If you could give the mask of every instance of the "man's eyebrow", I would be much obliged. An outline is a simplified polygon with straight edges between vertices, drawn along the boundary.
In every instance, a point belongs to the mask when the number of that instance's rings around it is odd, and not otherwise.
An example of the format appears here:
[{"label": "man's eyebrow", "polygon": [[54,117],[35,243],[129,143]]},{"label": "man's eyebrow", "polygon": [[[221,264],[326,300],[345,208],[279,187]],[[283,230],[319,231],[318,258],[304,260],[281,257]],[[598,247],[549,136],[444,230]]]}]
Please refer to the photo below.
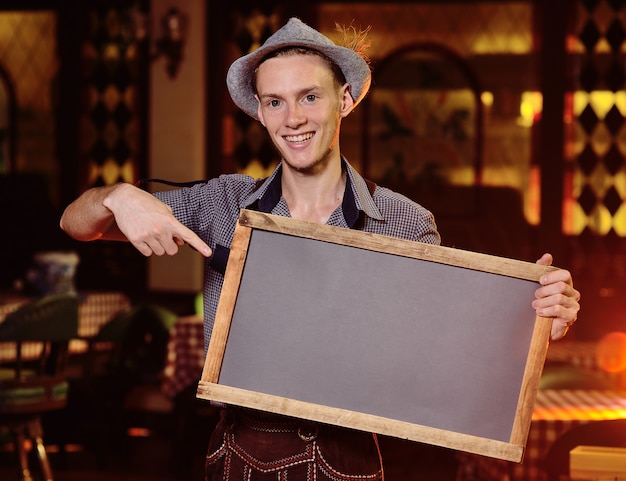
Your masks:
[{"label": "man's eyebrow", "polygon": [[[318,85],[313,85],[308,87],[301,89],[295,93],[296,97],[300,97],[312,92],[319,91],[322,87]],[[281,99],[285,96],[269,92],[264,94],[258,93],[260,98],[276,98]]]}]

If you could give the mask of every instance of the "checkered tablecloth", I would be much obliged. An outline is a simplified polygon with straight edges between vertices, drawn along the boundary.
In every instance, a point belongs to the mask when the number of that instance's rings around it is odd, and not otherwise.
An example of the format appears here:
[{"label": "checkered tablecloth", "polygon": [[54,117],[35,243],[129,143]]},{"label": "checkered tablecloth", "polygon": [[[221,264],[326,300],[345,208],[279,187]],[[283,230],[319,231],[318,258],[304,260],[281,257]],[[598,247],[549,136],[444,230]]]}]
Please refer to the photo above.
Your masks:
[{"label": "checkered tablecloth", "polygon": [[541,461],[554,441],[561,435],[574,426],[595,421],[626,418],[626,391],[547,390],[538,393],[524,456],[523,463],[514,463],[482,456],[458,452],[460,465],[456,481],[545,481],[546,477],[540,465]]},{"label": "checkered tablecloth", "polygon": [[168,344],[166,365],[163,374],[161,389],[164,394],[172,398],[186,388],[195,383],[200,379],[205,360],[203,342],[203,319],[198,316],[186,316],[178,319],[170,330],[170,338]]},{"label": "checkered tablecloth", "polygon": [[[78,294],[79,298],[79,322],[78,335],[82,338],[88,338],[94,336],[102,326],[118,313],[130,307],[131,302],[127,295],[121,292],[109,291],[91,291]],[[0,322],[4,321],[7,316],[32,299],[25,297],[13,296],[4,299],[3,303],[0,303]],[[11,343],[0,343],[0,360],[10,360],[15,358],[15,345]],[[85,340],[73,340],[70,344],[70,352],[75,353],[84,352],[88,346]],[[40,350],[40,343],[31,343],[23,346],[26,357],[32,356],[36,357]]]}]

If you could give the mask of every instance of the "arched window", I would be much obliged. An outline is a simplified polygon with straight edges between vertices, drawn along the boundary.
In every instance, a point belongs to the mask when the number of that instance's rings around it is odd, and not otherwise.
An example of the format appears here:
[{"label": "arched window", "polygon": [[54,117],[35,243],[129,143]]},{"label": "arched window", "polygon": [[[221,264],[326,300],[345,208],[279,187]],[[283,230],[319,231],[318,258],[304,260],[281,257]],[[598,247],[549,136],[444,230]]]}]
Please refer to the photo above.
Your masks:
[{"label": "arched window", "polygon": [[476,78],[466,61],[445,45],[433,43],[417,43],[401,47],[382,59],[373,66],[373,88],[364,104],[363,171],[365,176],[415,199],[423,199],[448,186],[469,186],[468,191],[481,184],[482,160],[482,110],[481,91]]}]

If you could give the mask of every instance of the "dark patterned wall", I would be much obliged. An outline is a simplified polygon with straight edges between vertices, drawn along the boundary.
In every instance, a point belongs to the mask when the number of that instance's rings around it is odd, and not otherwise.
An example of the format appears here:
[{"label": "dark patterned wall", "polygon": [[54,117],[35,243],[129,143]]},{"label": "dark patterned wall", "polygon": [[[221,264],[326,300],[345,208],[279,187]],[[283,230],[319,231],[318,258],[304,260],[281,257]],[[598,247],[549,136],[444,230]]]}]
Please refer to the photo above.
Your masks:
[{"label": "dark patterned wall", "polygon": [[598,235],[615,235],[626,238],[626,219],[624,205],[626,194],[623,186],[625,141],[624,137],[626,106],[624,102],[623,91],[625,86],[624,55],[626,48],[626,25],[624,1],[593,1],[580,1],[573,33],[578,42],[569,48],[573,60],[574,78],[571,95],[576,95],[571,106],[575,124],[569,141],[577,144],[575,148],[576,152],[570,159],[573,163],[574,179],[575,214],[588,217],[585,221],[578,220],[571,230],[576,234],[589,232]]},{"label": "dark patterned wall", "polygon": [[133,3],[118,7],[109,6],[93,7],[87,14],[89,25],[88,37],[82,49],[83,84],[80,147],[84,183],[83,188],[113,184],[120,181],[135,182],[139,170],[143,170],[141,144],[142,126],[140,92],[142,88],[140,45],[133,37],[131,27],[132,12],[137,8]]},{"label": "dark patterned wall", "polygon": [[[84,13],[87,24],[87,37],[82,45],[80,62],[81,74],[81,94],[78,144],[79,148],[80,192],[92,187],[114,184],[118,182],[133,182],[145,174],[147,167],[146,138],[147,61],[141,44],[135,39],[132,29],[133,13],[140,10],[139,2],[95,2],[89,4]],[[115,242],[80,243],[81,264],[78,273],[78,285],[85,288],[116,288],[132,294],[144,290],[146,285],[146,260],[131,244]]]},{"label": "dark patterned wall", "polygon": [[626,214],[626,107],[624,62],[626,49],[626,6],[623,1],[597,0],[579,0],[571,4],[573,19],[568,37],[568,48],[572,78],[566,97],[566,138],[565,153],[567,172],[565,191],[565,205],[564,230],[569,236],[572,273],[584,295],[578,332],[593,338],[609,330],[626,330]]}]

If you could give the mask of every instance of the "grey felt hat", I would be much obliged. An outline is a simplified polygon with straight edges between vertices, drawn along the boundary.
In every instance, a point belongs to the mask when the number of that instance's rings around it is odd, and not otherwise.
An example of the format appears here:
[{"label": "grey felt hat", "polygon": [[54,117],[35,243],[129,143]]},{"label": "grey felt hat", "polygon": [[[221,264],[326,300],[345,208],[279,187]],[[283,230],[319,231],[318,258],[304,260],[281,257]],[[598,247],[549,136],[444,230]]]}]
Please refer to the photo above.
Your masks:
[{"label": "grey felt hat", "polygon": [[352,49],[336,45],[328,38],[296,18],[291,18],[287,23],[266,40],[264,44],[255,51],[240,58],[233,62],[229,69],[227,76],[227,85],[231,96],[235,104],[251,117],[257,119],[258,102],[255,97],[256,92],[253,84],[254,72],[264,58],[269,54],[284,47],[295,46],[307,47],[319,51],[339,66],[351,88],[351,94],[355,102],[355,106],[363,99],[369,89],[371,81],[371,74],[370,69],[366,61]]}]

